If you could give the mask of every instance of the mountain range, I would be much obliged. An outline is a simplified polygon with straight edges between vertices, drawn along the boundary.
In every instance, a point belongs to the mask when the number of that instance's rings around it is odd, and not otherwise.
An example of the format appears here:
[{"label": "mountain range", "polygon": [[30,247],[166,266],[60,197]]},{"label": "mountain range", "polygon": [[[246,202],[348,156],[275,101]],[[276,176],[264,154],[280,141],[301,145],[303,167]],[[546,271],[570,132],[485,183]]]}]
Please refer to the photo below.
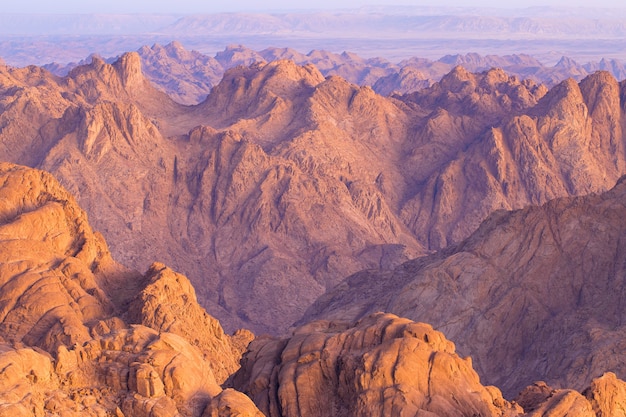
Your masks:
[{"label": "mountain range", "polygon": [[77,198],[110,243],[115,259],[142,271],[157,259],[185,273],[197,287],[201,304],[215,307],[215,315],[231,330],[239,326],[270,333],[284,332],[318,296],[352,273],[371,267],[391,268],[404,261],[463,240],[495,209],[519,209],[530,204],[541,204],[556,197],[605,191],[613,186],[624,170],[622,86],[608,73],[598,72],[577,83],[570,79],[550,89],[495,69],[474,75],[459,66],[430,87],[408,95],[386,98],[337,76],[324,77],[314,65],[298,66],[293,61],[281,60],[230,69],[200,105],[182,106],[151,85],[143,74],[139,53],[128,53],[111,65],[97,58],[60,78],[38,68],[4,68],[0,118],[3,160],[41,168],[53,173]]},{"label": "mountain range", "polygon": [[229,44],[244,44],[256,50],[288,46],[304,53],[318,49],[340,54],[345,51],[369,58],[382,57],[394,63],[416,57],[436,60],[448,55],[475,53],[485,56],[531,55],[546,65],[555,65],[563,55],[580,62],[597,62],[603,59],[622,59],[626,29],[623,22],[626,13],[619,5],[605,10],[591,4],[586,7],[539,7],[517,8],[504,5],[500,8],[456,7],[385,6],[329,11],[320,10],[262,11],[254,13],[181,14],[93,14],[64,12],[60,4],[53,14],[28,14],[0,13],[0,56],[13,66],[41,65],[53,62],[65,63],[80,60],[94,52],[107,56],[117,56],[125,52],[156,43],[165,44],[176,38],[188,47],[212,56]]},{"label": "mountain range", "polygon": [[[380,57],[366,59],[356,54],[345,52],[338,54],[323,50],[313,50],[306,54],[291,48],[270,47],[260,51],[253,50],[243,45],[231,45],[212,56],[193,50],[187,50],[180,42],[174,41],[164,45],[154,44],[150,47],[144,46],[137,50],[141,58],[143,72],[150,81],[176,101],[188,105],[197,104],[205,99],[212,87],[218,84],[226,70],[240,65],[249,66],[256,62],[269,62],[288,59],[299,65],[313,64],[324,76],[337,75],[352,83],[362,86],[369,86],[380,95],[405,94],[417,91],[432,85],[457,66],[462,66],[470,72],[482,72],[494,68],[499,68],[521,80],[529,79],[551,87],[570,77],[578,81],[597,71],[607,71],[620,80],[626,78],[626,68],[620,60],[608,59],[580,64],[568,57],[562,56],[554,66],[545,65],[530,55],[518,54],[500,56],[496,55],[480,55],[475,53],[447,55],[436,60],[414,57],[403,60],[396,64]],[[90,58],[78,62],[65,64],[51,63],[42,66],[57,75],[65,77],[73,67],[90,63]],[[105,62],[112,63],[118,58],[106,58]]]},{"label": "mountain range", "polygon": [[142,48],[109,61],[94,55],[90,61],[53,72],[41,67],[0,66],[0,257],[0,312],[1,412],[13,415],[43,415],[70,410],[73,415],[294,416],[354,415],[579,416],[618,415],[626,406],[623,377],[621,300],[624,257],[621,246],[626,158],[624,131],[626,84],[607,71],[598,71],[546,85],[496,68],[472,72],[455,61],[484,62],[474,54],[449,60],[450,70],[407,92],[380,95],[373,88],[396,70],[352,55],[270,49],[258,53],[243,47],[228,48],[213,59],[173,43]]}]

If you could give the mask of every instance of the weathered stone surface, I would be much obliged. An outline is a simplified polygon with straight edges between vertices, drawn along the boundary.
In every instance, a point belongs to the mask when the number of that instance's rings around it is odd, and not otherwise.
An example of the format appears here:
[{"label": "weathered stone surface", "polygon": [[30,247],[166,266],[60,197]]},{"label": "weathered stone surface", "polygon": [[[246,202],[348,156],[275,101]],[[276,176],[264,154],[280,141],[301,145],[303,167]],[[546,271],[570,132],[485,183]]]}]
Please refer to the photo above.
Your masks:
[{"label": "weathered stone surface", "polygon": [[0,415],[28,416],[32,410],[36,410],[35,415],[43,415],[43,409],[41,401],[46,391],[55,387],[57,381],[52,364],[52,358],[44,353],[28,348],[16,349],[6,344],[1,344],[0,349]]},{"label": "weathered stone surface", "polygon": [[597,417],[603,417],[608,416],[619,417],[626,416],[626,382],[617,378],[615,374],[611,372],[607,372],[599,378],[594,379],[589,387],[583,393],[590,403]]},{"label": "weathered stone surface", "polygon": [[240,392],[230,388],[226,388],[220,394],[213,398],[203,413],[201,417],[262,417],[264,416],[253,403],[250,398]]},{"label": "weathered stone surface", "polygon": [[545,416],[558,417],[595,417],[596,415],[593,410],[590,403],[578,392],[571,390],[556,390],[546,401],[537,408],[523,415],[529,417],[541,417]]},{"label": "weathered stone surface", "polygon": [[2,178],[0,216],[0,283],[2,287],[0,298],[0,328],[4,339],[12,343],[23,343],[52,351],[62,344],[71,345],[84,342],[90,339],[89,330],[86,323],[96,319],[112,315],[116,305],[104,291],[118,284],[122,278],[135,279],[137,275],[113,262],[102,237],[92,231],[87,222],[86,216],[73,199],[49,174],[4,163],[0,165],[0,178]]},{"label": "weathered stone surface", "polygon": [[469,359],[463,359],[456,355],[453,344],[428,325],[386,314],[377,314],[366,318],[352,327],[346,323],[326,322],[315,322],[297,329],[292,337],[286,340],[261,338],[254,341],[244,359],[242,368],[233,378],[233,385],[248,394],[267,416],[319,416],[334,415],[357,416],[415,415],[470,416],[476,415],[491,416],[514,415],[521,410],[505,401],[496,387],[482,387]]},{"label": "weathered stone surface", "polygon": [[173,271],[162,264],[154,263],[146,274],[148,282],[146,286],[131,303],[127,315],[129,321],[133,323],[139,323],[162,332],[168,332],[176,334],[182,337],[191,344],[199,348],[208,361],[219,383],[223,382],[235,371],[239,368],[239,358],[247,345],[254,337],[251,333],[244,335],[241,331],[238,335],[236,344],[245,347],[234,346],[230,336],[225,334],[219,322],[198,305],[194,288],[186,277]]},{"label": "weathered stone surface", "polygon": [[[252,338],[251,332],[241,331],[232,340],[223,331],[219,323],[197,304],[194,291],[187,279],[159,264],[143,276],[114,262],[102,237],[90,228],[85,214],[71,197],[50,174],[24,167],[0,163],[0,415],[121,416],[200,416],[210,401],[222,391],[215,379],[212,368],[221,373],[222,380],[236,369],[243,345]],[[122,315],[130,307],[136,313]],[[136,318],[139,324],[126,324]]]}]

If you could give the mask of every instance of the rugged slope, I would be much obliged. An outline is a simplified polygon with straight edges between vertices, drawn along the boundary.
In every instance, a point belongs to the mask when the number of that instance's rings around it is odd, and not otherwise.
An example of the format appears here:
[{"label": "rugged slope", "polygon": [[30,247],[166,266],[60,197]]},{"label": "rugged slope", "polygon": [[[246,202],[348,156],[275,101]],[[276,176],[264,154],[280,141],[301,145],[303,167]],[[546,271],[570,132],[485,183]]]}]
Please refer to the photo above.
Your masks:
[{"label": "rugged slope", "polygon": [[381,310],[428,322],[458,342],[460,352],[471,352],[478,371],[486,381],[500,386],[507,395],[512,396],[523,387],[525,381],[542,379],[551,384],[582,389],[595,377],[607,371],[625,375],[622,347],[625,333],[623,311],[625,254],[623,247],[626,183],[620,181],[610,192],[586,197],[556,199],[542,206],[511,212],[496,212],[467,240],[431,256],[409,262],[388,273],[365,271],[350,277],[318,301],[305,317],[357,318]]},{"label": "rugged slope", "polygon": [[224,66],[216,59],[195,51],[188,51],[178,42],[172,42],[164,46],[156,44],[150,47],[144,46],[137,51],[142,61],[143,72],[152,83],[158,86],[177,102],[190,105],[199,103],[205,99],[211,88],[221,80],[224,72]]},{"label": "rugged slope", "polygon": [[111,65],[97,59],[61,79],[34,67],[25,69],[3,68],[1,159],[36,166],[54,173],[90,213],[93,224],[111,241],[113,254],[122,262],[143,271],[156,259],[191,277],[202,305],[221,319],[229,330],[245,326],[257,332],[283,333],[316,298],[350,274],[369,267],[391,268],[406,260],[459,241],[468,236],[493,210],[520,208],[556,197],[607,190],[624,171],[622,87],[608,73],[597,73],[578,84],[569,80],[550,90],[495,69],[475,75],[459,67],[431,87],[411,95],[387,98],[335,76],[325,77],[313,65],[299,66],[287,59],[230,69],[202,104],[181,106],[151,85],[143,75],[139,54],[129,53]]},{"label": "rugged slope", "polygon": [[[2,162],[0,166],[0,361],[2,368],[0,387],[1,415],[26,416],[60,413],[64,415],[151,415],[212,416],[222,389],[217,385],[238,368],[239,357],[251,336],[240,332],[234,339],[224,333],[219,323],[200,308],[188,280],[161,265],[155,265],[143,276],[114,262],[101,235],[92,232],[84,212],[50,174]],[[254,412],[255,407],[243,394],[232,392],[227,403],[243,411]]]},{"label": "rugged slope", "polygon": [[[349,186],[334,174],[319,176],[316,162],[329,167],[338,162],[338,154],[329,142],[324,162],[303,161],[309,142],[317,139],[306,135],[312,118],[307,114],[309,97],[324,79],[313,67],[302,68],[288,62],[232,70],[204,104],[180,113],[180,107],[165,99],[139,79],[134,82],[123,82],[138,70],[137,60],[131,56],[112,66],[99,61],[73,71],[65,80],[42,74],[42,78],[74,88],[79,108],[70,105],[60,118],[50,118],[46,139],[55,145],[41,150],[39,166],[56,173],[71,191],[77,192],[96,225],[121,249],[117,254],[122,261],[144,270],[148,265],[147,252],[193,277],[204,305],[222,316],[233,329],[242,318],[258,330],[271,331],[288,326],[329,284],[354,271],[380,264],[393,264],[422,252],[419,244],[392,216],[374,187],[357,184]],[[298,160],[270,150],[292,140],[299,135],[298,148],[283,151],[297,153]],[[219,128],[198,127],[185,136],[164,138],[163,134],[189,129],[203,122]],[[314,217],[304,212],[297,202],[307,200],[319,211]],[[234,82],[245,81],[249,76],[249,87],[231,92]],[[341,81],[340,86],[351,94],[359,89]],[[250,293],[261,293],[260,302],[249,302]],[[349,151],[360,160],[363,146]],[[88,93],[86,85],[94,85],[97,93]],[[43,106],[37,109],[43,119],[46,112]],[[408,245],[386,247],[390,242]],[[293,301],[284,304],[286,292]],[[380,200],[373,207],[369,197]],[[115,90],[120,100],[111,101]],[[331,195],[335,204],[326,205]],[[152,106],[160,99],[162,107]],[[335,139],[324,135],[324,142]],[[366,149],[370,159],[376,155]],[[10,160],[22,158],[5,155]],[[9,137],[17,137],[17,129]],[[339,162],[349,169],[348,162]]]},{"label": "rugged slope", "polygon": [[407,97],[406,101],[427,108],[436,108],[419,127],[417,139],[422,143],[405,162],[408,166],[420,168],[411,177],[421,182],[414,196],[409,196],[402,209],[402,220],[434,250],[458,241],[473,231],[488,214],[498,209],[516,209],[532,204],[541,204],[556,197],[604,191],[612,186],[624,171],[624,151],[622,87],[609,74],[600,72],[586,78],[579,84],[570,79],[556,86],[544,95],[540,87],[523,88],[510,82],[501,71],[492,70],[479,77],[458,68],[431,88]]},{"label": "rugged slope", "polygon": [[[581,394],[571,390],[555,390],[540,382],[526,388],[514,402],[505,401],[497,387],[482,386],[469,358],[462,359],[455,352],[455,345],[428,324],[418,323],[389,314],[376,313],[354,324],[347,321],[317,321],[298,328],[289,339],[277,339],[267,336],[254,340],[245,354],[242,368],[237,371],[238,361],[253,336],[243,330],[232,337],[224,334],[219,323],[197,305],[194,289],[185,277],[156,262],[143,276],[114,262],[101,236],[91,230],[84,212],[50,174],[20,166],[0,163],[0,367],[0,414],[15,416],[194,416],[198,417],[261,416],[391,415],[488,416],[582,416],[619,415],[625,404],[625,383],[609,373],[597,379]],[[250,397],[235,389],[219,387],[228,376],[227,385],[246,391]]]}]

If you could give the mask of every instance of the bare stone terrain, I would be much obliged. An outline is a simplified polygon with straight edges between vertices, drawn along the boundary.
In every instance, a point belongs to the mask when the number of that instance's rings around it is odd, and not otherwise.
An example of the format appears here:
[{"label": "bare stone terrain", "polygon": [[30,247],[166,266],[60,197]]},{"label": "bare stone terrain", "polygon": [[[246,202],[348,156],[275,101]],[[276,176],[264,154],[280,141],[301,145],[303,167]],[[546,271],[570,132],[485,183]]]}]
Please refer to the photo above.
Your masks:
[{"label": "bare stone terrain", "polygon": [[[270,49],[257,53],[243,47],[231,47],[211,59],[174,43],[127,53],[111,63],[96,56],[61,77],[39,67],[0,66],[0,161],[0,351],[0,411],[11,415],[224,416],[376,415],[617,416],[624,408],[622,302],[624,257],[621,250],[626,164],[624,129],[626,86],[606,70],[567,79],[549,87],[495,68],[475,73],[455,64],[480,65],[481,56],[450,57],[450,70],[437,81],[408,69],[367,72],[375,65],[354,55]],[[416,92],[383,96],[364,83],[389,87],[404,82],[425,81]]]},{"label": "bare stone terrain", "polygon": [[[0,414],[15,416],[167,416],[196,417],[325,416],[330,415],[353,416],[532,416],[581,417],[624,415],[626,384],[610,372],[594,379],[582,393],[569,389],[553,389],[541,381],[526,387],[513,402],[505,400],[497,387],[482,385],[470,359],[457,356],[454,344],[429,325],[378,312],[355,323],[341,320],[312,322],[295,330],[290,338],[259,337],[247,346],[254,336],[243,330],[230,337],[223,332],[220,324],[197,305],[193,288],[185,277],[156,262],[143,276],[112,261],[103,237],[91,230],[84,212],[49,173],[1,162],[0,169],[0,301],[3,310],[0,319]],[[601,197],[590,197],[608,204],[616,190]],[[240,370],[238,362],[245,350]]]},{"label": "bare stone terrain", "polygon": [[476,75],[458,67],[430,87],[408,95],[385,98],[336,76],[324,77],[314,65],[298,66],[293,61],[281,60],[231,68],[201,104],[184,107],[151,85],[143,75],[139,53],[128,53],[111,65],[96,57],[91,64],[76,67],[65,77],[57,77],[37,67],[19,69],[4,67],[0,73],[1,159],[49,170],[81,201],[96,228],[110,241],[116,260],[143,271],[156,259],[189,276],[196,287],[200,303],[218,317],[230,331],[244,326],[256,332],[283,333],[317,297],[349,275],[365,268],[392,268],[400,263],[464,239],[495,209],[515,209],[563,196],[605,191],[624,173],[622,86],[607,72],[598,72],[577,83],[570,79],[550,89],[494,69]]},{"label": "bare stone terrain", "polygon": [[376,313],[353,324],[343,321],[315,321],[296,329],[291,337],[284,339],[258,338],[251,345],[242,362],[242,368],[233,376],[232,384],[247,393],[267,416],[431,416],[450,417],[467,416],[588,417],[624,415],[626,384],[610,372],[595,379],[582,394],[570,389],[553,389],[541,381],[525,388],[512,403],[504,399],[498,387],[481,385],[470,358],[462,358],[456,353],[454,344],[429,325],[415,322],[389,314]]},{"label": "bare stone terrain", "polygon": [[530,207],[519,211],[494,213],[479,229],[466,240],[431,256],[410,261],[390,272],[364,271],[352,276],[318,300],[302,321],[320,317],[348,320],[362,317],[379,310],[430,323],[456,342],[463,353],[471,352],[477,370],[488,382],[499,386],[510,397],[523,388],[525,381],[542,379],[552,385],[582,389],[594,378],[607,371],[625,375],[623,351],[624,333],[622,301],[624,297],[624,251],[623,246],[626,187],[623,178],[610,192],[585,197],[556,199],[540,207]]},{"label": "bare stone terrain", "polygon": [[222,390],[219,385],[239,367],[239,359],[252,335],[242,331],[231,337],[224,333],[219,323],[198,306],[193,288],[187,279],[157,263],[143,276],[114,262],[101,235],[92,231],[83,212],[72,197],[47,173],[5,163],[0,163],[0,363],[2,367],[0,382],[0,414],[4,416],[178,416],[212,416],[218,401],[252,415],[260,415],[250,400],[242,394],[232,392],[219,400]]}]

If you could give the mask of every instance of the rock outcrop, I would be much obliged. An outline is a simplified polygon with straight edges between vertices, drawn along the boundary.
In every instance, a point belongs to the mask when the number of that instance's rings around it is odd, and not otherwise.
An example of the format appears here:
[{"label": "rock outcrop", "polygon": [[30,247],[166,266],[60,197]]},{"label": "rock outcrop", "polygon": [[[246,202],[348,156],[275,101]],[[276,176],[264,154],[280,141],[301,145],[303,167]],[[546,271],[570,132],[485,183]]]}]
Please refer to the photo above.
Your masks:
[{"label": "rock outcrop", "polygon": [[171,270],[164,265],[155,263],[145,275],[147,281],[145,286],[135,299],[131,301],[125,316],[129,322],[141,324],[161,332],[173,333],[182,337],[201,351],[205,358],[217,358],[209,363],[217,382],[222,383],[235,371],[239,368],[239,360],[249,342],[253,339],[253,335],[244,331],[238,332],[234,342],[229,335],[225,334],[219,322],[198,305],[194,288],[186,277]]},{"label": "rock outcrop", "polygon": [[314,322],[297,329],[289,339],[256,339],[245,356],[242,368],[233,378],[232,385],[247,393],[267,416],[322,416],[333,415],[356,416],[405,416],[422,415],[455,416],[491,416],[516,415],[521,409],[505,401],[496,387],[482,387],[469,359],[463,359],[456,355],[454,345],[428,324],[416,323],[387,314],[378,314],[365,318],[353,326],[345,322]]},{"label": "rock outcrop", "polygon": [[229,383],[248,394],[267,416],[407,416],[478,416],[574,417],[619,416],[623,411],[625,383],[609,373],[593,380],[590,387],[582,393],[569,389],[553,389],[541,381],[525,388],[512,403],[504,399],[498,388],[481,384],[469,358],[462,358],[456,353],[454,344],[428,324],[418,323],[389,314],[377,313],[353,323],[342,321],[314,321],[296,329],[291,337],[283,339],[260,337],[252,343],[242,362],[242,366]]},{"label": "rock outcrop", "polygon": [[214,398],[221,407],[249,412],[252,408],[237,394],[230,393],[218,398],[223,389],[218,385],[237,369],[243,345],[252,338],[250,333],[240,332],[232,338],[224,333],[220,324],[197,305],[194,291],[186,278],[157,263],[143,276],[114,262],[101,235],[92,231],[86,216],[69,193],[48,173],[6,163],[0,163],[0,366],[0,414],[18,416],[46,415],[91,416],[113,415],[124,416],[201,416]]}]

